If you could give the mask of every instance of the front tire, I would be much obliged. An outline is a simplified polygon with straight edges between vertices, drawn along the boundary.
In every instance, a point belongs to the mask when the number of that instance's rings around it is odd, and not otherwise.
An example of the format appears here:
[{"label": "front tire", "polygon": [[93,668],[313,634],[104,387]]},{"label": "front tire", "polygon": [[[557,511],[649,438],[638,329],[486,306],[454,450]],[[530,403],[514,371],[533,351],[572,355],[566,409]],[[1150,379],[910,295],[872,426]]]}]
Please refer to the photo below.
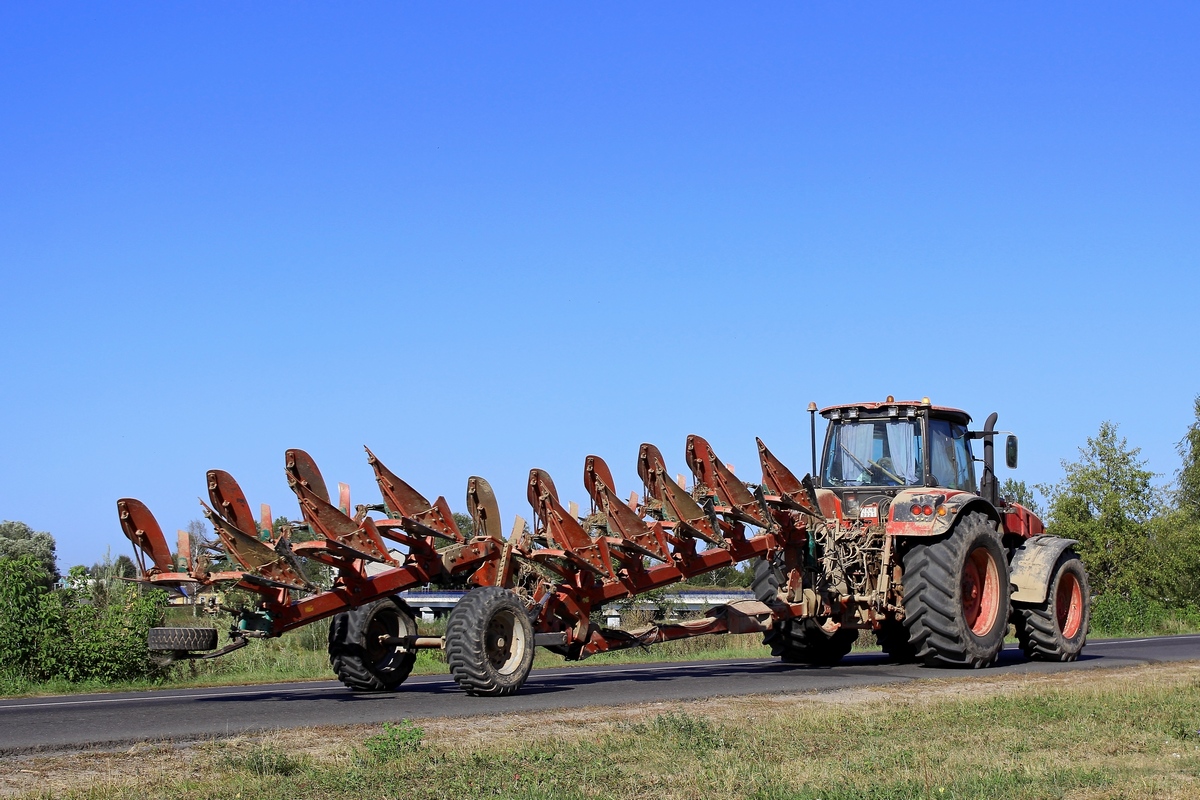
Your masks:
[{"label": "front tire", "polygon": [[[780,658],[784,663],[829,666],[836,665],[849,653],[858,637],[857,629],[839,629],[829,634],[814,618],[776,620],[771,630],[764,634],[764,644],[770,646],[772,655]],[[756,598],[769,606],[779,602],[778,591],[784,580],[782,569],[767,559],[759,559],[755,565],[755,575],[752,585]]]},{"label": "front tire", "polygon": [[1049,585],[1047,599],[1041,604],[1028,606],[1020,605],[1015,607],[1013,615],[1020,644],[1026,656],[1032,659],[1063,662],[1075,661],[1084,647],[1090,618],[1090,593],[1086,569],[1076,553],[1066,550],[1058,560]]},{"label": "front tire", "polygon": [[934,543],[914,545],[903,557],[905,624],[917,659],[930,666],[959,666],[979,668],[994,664],[1002,648],[1009,617],[1009,568],[998,530],[986,515],[974,511],[961,518],[948,536]]},{"label": "front tire", "polygon": [[890,661],[898,663],[908,663],[916,660],[916,651],[909,637],[909,632],[902,622],[890,618],[883,621],[875,633],[879,645]]},{"label": "front tire", "polygon": [[445,650],[451,673],[457,683],[470,695],[485,696],[503,696],[515,693],[525,682],[532,667],[535,647],[533,630],[524,603],[513,591],[499,587],[479,587],[468,592],[455,606],[449,615],[445,639]]},{"label": "front tire", "polygon": [[357,691],[388,691],[396,689],[410,674],[416,659],[416,652],[405,644],[387,643],[381,640],[391,637],[400,638],[417,635],[417,627],[411,611],[404,601],[394,597],[389,597],[340,613],[332,619],[329,631],[328,648],[331,665],[339,680],[348,687]]}]

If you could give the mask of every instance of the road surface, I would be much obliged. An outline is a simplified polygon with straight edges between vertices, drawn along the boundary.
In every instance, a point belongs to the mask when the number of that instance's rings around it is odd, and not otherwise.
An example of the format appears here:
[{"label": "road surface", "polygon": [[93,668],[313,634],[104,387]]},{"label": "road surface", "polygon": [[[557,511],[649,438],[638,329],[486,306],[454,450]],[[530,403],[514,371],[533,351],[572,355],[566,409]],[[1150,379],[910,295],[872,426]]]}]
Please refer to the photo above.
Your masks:
[{"label": "road surface", "polygon": [[[982,673],[887,663],[880,654],[852,654],[835,668],[820,668],[784,665],[772,659],[580,667],[535,670],[519,694],[503,698],[470,698],[446,675],[411,677],[397,692],[376,694],[354,693],[335,681],[28,698],[0,701],[0,754],[37,750],[66,750],[88,746],[110,746],[137,741],[215,737],[275,728],[380,722],[405,718],[464,716],[754,694],[829,690],[903,683],[925,679],[969,679]],[[1007,647],[998,666],[985,673],[1039,673],[1200,659],[1200,634],[1130,640],[1100,640],[1089,643],[1079,661],[1071,664],[1027,663],[1015,647]]]}]

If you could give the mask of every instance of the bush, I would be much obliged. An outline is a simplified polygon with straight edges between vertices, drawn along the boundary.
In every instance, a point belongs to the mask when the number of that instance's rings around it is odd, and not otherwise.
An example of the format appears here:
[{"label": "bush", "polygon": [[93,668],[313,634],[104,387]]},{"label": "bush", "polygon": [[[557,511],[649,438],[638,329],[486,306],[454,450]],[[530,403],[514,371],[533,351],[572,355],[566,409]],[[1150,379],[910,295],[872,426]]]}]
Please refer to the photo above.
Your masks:
[{"label": "bush", "polygon": [[1200,610],[1193,606],[1176,607],[1138,594],[1126,597],[1114,593],[1093,598],[1090,629],[1094,636],[1140,636],[1156,634],[1172,634],[1200,630]]},{"label": "bush", "polygon": [[141,591],[137,585],[114,579],[89,580],[85,567],[72,568],[63,589],[49,591],[36,581],[42,565],[30,556],[14,559],[0,558],[0,605],[11,611],[0,617],[0,671],[36,681],[52,679],[114,681],[158,675],[164,668],[152,660],[146,646],[147,630],[161,621],[167,594],[158,590]]}]

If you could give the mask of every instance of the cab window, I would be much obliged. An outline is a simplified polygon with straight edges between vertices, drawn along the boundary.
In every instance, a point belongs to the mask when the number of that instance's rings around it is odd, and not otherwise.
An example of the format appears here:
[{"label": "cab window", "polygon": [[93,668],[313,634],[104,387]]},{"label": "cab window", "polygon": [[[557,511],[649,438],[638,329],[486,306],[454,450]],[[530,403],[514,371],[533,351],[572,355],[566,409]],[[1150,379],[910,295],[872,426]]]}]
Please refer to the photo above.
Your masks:
[{"label": "cab window", "polygon": [[937,486],[972,492],[976,492],[972,453],[966,427],[943,419],[929,419],[929,447],[931,476]]}]

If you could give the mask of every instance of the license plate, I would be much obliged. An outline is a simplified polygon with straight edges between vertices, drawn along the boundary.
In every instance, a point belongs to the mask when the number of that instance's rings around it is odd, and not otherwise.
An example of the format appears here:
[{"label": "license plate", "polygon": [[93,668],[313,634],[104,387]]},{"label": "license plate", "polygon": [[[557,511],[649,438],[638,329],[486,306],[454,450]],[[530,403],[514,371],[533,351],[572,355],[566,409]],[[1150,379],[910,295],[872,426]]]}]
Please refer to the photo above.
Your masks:
[{"label": "license plate", "polygon": [[879,510],[877,505],[872,505],[861,507],[860,514],[860,518],[865,518],[878,519]]}]

